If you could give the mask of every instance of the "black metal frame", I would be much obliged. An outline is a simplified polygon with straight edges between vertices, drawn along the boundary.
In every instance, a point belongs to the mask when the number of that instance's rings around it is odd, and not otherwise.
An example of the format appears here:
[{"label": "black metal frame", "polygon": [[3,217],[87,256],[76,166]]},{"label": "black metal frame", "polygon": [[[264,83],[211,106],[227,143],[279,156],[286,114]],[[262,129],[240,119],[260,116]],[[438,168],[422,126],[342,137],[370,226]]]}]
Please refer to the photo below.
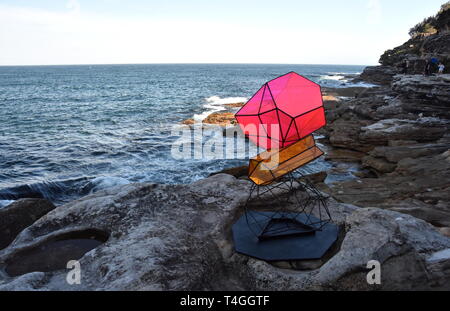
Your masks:
[{"label": "black metal frame", "polygon": [[[299,236],[313,234],[332,222],[332,218],[327,205],[327,198],[304,176],[300,170],[288,173],[271,184],[262,186],[256,184],[252,184],[249,195],[245,204],[244,208],[247,225],[256,237],[261,241],[286,237],[291,236]],[[264,217],[257,217],[253,216],[259,211],[254,209],[250,212],[252,203],[259,202],[266,199],[267,195],[270,199],[271,206],[267,209],[274,212],[269,214],[260,211],[259,215],[264,215]],[[290,203],[294,203],[294,210],[285,210],[285,206]],[[276,189],[283,190],[281,194],[276,193]],[[258,227],[258,233],[253,229]],[[315,216],[312,214],[316,210]],[[294,202],[290,201],[294,198]],[[300,215],[303,220],[300,220]]]}]

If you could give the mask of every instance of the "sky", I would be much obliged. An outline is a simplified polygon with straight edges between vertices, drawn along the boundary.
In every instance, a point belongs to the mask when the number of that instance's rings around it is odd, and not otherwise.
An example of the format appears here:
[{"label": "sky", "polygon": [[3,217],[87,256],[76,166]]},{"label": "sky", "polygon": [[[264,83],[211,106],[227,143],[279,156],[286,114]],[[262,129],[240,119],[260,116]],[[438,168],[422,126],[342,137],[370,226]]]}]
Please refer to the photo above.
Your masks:
[{"label": "sky", "polygon": [[379,56],[386,50],[399,45],[407,40],[410,28],[427,17],[436,13],[445,0],[308,0],[222,0],[49,0],[0,0],[0,65],[113,64],[148,63],[237,63],[336,64],[372,65],[378,63]]}]

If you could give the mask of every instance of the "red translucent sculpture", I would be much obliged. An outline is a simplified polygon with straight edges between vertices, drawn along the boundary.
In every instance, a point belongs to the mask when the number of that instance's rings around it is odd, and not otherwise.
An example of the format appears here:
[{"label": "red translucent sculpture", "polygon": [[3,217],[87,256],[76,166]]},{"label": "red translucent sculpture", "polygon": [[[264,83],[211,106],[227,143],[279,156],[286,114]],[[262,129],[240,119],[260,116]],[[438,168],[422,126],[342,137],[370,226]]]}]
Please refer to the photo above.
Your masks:
[{"label": "red translucent sculpture", "polygon": [[260,89],[235,115],[236,119],[247,136],[257,145],[266,149],[279,149],[284,148],[302,139],[326,125],[321,89],[319,85],[294,72],[292,72],[265,83]]}]

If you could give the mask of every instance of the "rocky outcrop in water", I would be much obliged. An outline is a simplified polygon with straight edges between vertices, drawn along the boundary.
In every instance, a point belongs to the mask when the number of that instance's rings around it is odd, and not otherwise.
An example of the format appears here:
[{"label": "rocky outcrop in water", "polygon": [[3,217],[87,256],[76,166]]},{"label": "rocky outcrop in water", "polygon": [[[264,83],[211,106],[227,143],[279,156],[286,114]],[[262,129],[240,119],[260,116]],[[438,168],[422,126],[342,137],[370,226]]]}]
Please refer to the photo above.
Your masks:
[{"label": "rocky outcrop in water", "polygon": [[[33,262],[28,262],[28,273],[12,277],[0,271],[0,290],[226,290],[349,290],[358,289],[365,290],[388,289],[398,290],[425,289],[450,289],[450,272],[447,267],[450,263],[450,241],[425,222],[404,214],[375,208],[361,209],[351,205],[339,203],[330,198],[329,207],[335,222],[342,227],[342,236],[339,248],[323,263],[311,270],[304,266],[303,270],[291,270],[286,267],[303,267],[294,263],[278,263],[274,265],[238,254],[234,251],[229,228],[242,213],[241,206],[246,199],[250,182],[236,179],[230,175],[220,174],[190,185],[131,184],[102,191],[57,208],[23,231],[9,247],[0,252],[0,265],[8,271],[8,264],[13,257],[16,261],[33,255],[33,250],[50,241],[76,238],[75,233],[89,230],[104,233],[109,237],[79,259],[81,270],[81,285],[69,285],[66,281],[67,274],[70,270],[58,268],[58,262],[52,262],[55,271],[33,272]],[[366,283],[367,263],[372,260],[378,260],[382,266],[382,284],[374,286]],[[61,245],[67,248],[65,254],[70,251],[71,243]],[[32,250],[24,254],[25,249]]]},{"label": "rocky outcrop in water", "polygon": [[368,66],[370,67],[366,67],[360,77],[361,79],[370,83],[374,83],[379,84],[388,85],[392,82],[393,76],[397,74],[398,70],[394,67],[388,66]]}]

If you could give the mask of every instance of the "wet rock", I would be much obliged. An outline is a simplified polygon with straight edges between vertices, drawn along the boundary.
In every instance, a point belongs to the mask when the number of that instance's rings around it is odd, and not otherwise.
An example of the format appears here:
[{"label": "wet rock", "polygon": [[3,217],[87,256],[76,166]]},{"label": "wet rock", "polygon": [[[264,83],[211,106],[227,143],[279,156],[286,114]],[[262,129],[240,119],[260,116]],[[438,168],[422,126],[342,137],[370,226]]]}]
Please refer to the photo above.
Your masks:
[{"label": "wet rock", "polygon": [[203,119],[203,123],[208,124],[210,124],[222,126],[228,126],[237,124],[237,122],[234,117],[234,113],[228,112],[216,112],[218,113],[213,113],[208,116],[204,121]]},{"label": "wet rock", "polygon": [[314,184],[321,183],[325,181],[328,175],[327,172],[323,171],[321,172],[305,175],[305,179],[306,177],[310,182]]},{"label": "wet rock", "polygon": [[362,163],[363,167],[369,167],[374,169],[378,172],[383,173],[389,173],[393,172],[396,168],[396,164],[391,163],[383,159],[379,158],[375,158],[370,156],[367,156],[362,159]]},{"label": "wet rock", "polygon": [[370,67],[366,67],[360,77],[365,81],[372,83],[381,84],[385,84],[389,85],[392,81],[394,76],[398,73],[398,71],[395,67],[387,66],[368,66]]},{"label": "wet rock", "polygon": [[[215,112],[206,117],[201,123],[205,125],[215,125],[223,127],[232,126],[237,124],[237,122],[234,117],[234,113],[230,112]],[[191,126],[197,123],[195,121],[194,119],[188,119],[181,122],[182,124]]]},{"label": "wet rock", "polygon": [[245,176],[245,178],[248,174],[248,166],[239,166],[241,167],[236,167],[225,169],[219,172],[210,174],[210,176],[212,176],[220,174],[226,174],[234,176],[235,178],[239,178]]},{"label": "wet rock", "polygon": [[44,199],[21,199],[16,201],[4,208],[0,209],[0,249],[2,249],[9,245],[16,237],[20,232],[40,218],[55,208],[55,206],[50,202]]},{"label": "wet rock", "polygon": [[182,124],[185,125],[191,125],[195,124],[195,120],[193,119],[189,119],[182,121]]},{"label": "wet rock", "polygon": [[5,270],[9,276],[18,276],[37,271],[47,272],[60,270],[66,268],[68,262],[72,260],[77,260],[90,250],[94,249],[103,243],[108,239],[108,234],[97,230],[84,230],[82,231],[68,232],[52,238],[41,243],[34,247],[17,252],[6,261],[6,266]]}]

